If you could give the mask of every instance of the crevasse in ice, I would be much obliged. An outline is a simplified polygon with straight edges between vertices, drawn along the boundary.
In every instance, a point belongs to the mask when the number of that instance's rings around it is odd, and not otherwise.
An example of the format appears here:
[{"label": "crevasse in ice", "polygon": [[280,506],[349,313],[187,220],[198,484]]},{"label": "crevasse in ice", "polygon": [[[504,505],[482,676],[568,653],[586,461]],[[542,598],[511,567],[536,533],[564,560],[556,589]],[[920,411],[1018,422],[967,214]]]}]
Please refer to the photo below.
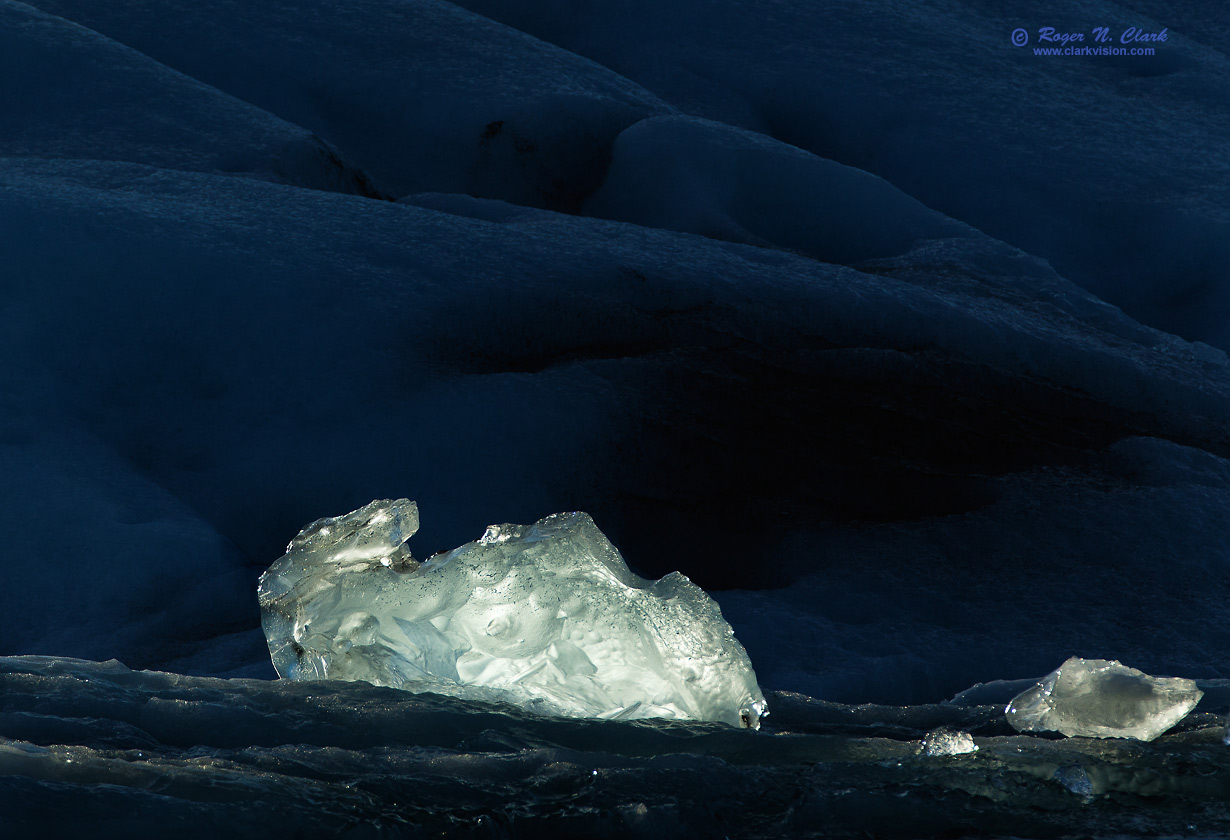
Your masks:
[{"label": "crevasse in ice", "polygon": [[717,721],[756,728],[767,708],[750,662],[713,599],[677,571],[655,582],[636,576],[586,513],[556,513],[530,526],[492,525],[481,539],[418,563],[404,545],[420,525],[416,502],[377,500],[347,515],[317,521],[303,530],[261,578],[259,588],[263,625],[275,667],[283,678],[364,680],[373,684],[475,699],[511,702],[545,714],[614,719],[657,717]]},{"label": "crevasse in ice", "polygon": [[1017,731],[1056,731],[1068,736],[1152,740],[1182,720],[1198,703],[1203,693],[1192,680],[1179,678],[1157,678],[1113,661],[1072,657],[1032,687],[1013,698],[1005,710],[1008,721]]}]

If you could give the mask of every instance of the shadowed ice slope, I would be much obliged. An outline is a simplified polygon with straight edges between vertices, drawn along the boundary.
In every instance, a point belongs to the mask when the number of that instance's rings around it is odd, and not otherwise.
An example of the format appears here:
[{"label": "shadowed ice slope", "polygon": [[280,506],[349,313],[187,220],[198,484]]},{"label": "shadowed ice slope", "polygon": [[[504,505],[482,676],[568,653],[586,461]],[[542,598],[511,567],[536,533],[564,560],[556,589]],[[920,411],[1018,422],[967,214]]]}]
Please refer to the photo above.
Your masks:
[{"label": "shadowed ice slope", "polygon": [[135,5],[83,3],[76,0],[41,0],[33,5],[86,25],[181,71],[313,131],[340,148],[374,178],[380,189],[396,197],[412,192],[464,192],[538,206],[572,209],[601,182],[613,138],[635,120],[672,110],[647,91],[592,62],[439,0],[365,0],[342,7],[323,2],[215,3],[208,6],[172,0]]},{"label": "shadowed ice slope", "polygon": [[[658,94],[682,112],[746,128],[880,176],[925,204],[1050,261],[1061,273],[1148,324],[1230,348],[1230,161],[1225,142],[1230,123],[1230,61],[1225,48],[1226,14],[1221,3],[1092,2],[1083,4],[957,0],[921,5],[892,2],[816,4],[807,0],[774,3],[592,2],[461,0],[460,4],[600,62]],[[1128,27],[1168,35],[1152,56],[1035,56],[1039,28],[1047,28],[1085,34],[1084,46],[1094,46],[1092,28],[1106,26],[1116,48]],[[1017,27],[1029,33],[1029,45],[1015,47],[1010,38]]]},{"label": "shadowed ice slope", "polygon": [[826,261],[849,264],[877,257],[899,256],[918,240],[962,235],[967,228],[929,209],[875,176],[810,154],[761,135],[694,118],[669,116],[642,120],[620,134],[612,151],[612,164],[600,190],[584,205],[586,213],[655,227],[697,233],[719,239],[798,251]]},{"label": "shadowed ice slope", "polygon": [[[220,540],[170,547],[128,537],[105,507],[83,514],[53,483],[41,491],[6,472],[4,513],[16,556],[5,593],[5,649],[167,662],[217,673],[264,660],[259,634],[212,648],[194,640],[256,624],[247,586],[306,521],[352,509],[374,497],[418,496],[425,521],[416,554],[473,540],[489,522],[529,522],[551,510],[587,509],[635,567],[654,575],[679,568],[707,588],[794,586],[814,600],[808,633],[777,643],[789,599],[767,609],[733,595],[726,602],[758,668],[781,675],[777,687],[830,690],[843,697],[927,698],[984,679],[1043,672],[1092,626],[1109,657],[1143,644],[1143,668],[1215,676],[1217,655],[1230,647],[1208,610],[1221,598],[1225,530],[1214,517],[1196,535],[1144,499],[1150,492],[1180,509],[1194,492],[1214,507],[1223,498],[1230,378],[1224,355],[1139,326],[1021,253],[974,233],[920,243],[904,256],[867,263],[862,271],[712,239],[539,211],[517,211],[499,223],[412,206],[127,164],[8,161],[0,185],[6,279],[4,353],[22,362],[3,371],[10,458],[80,477],[81,494],[121,482],[153,482],[184,503],[145,510],[172,537],[210,523]],[[985,609],[956,620],[969,585],[994,590],[1008,575],[1045,593],[1026,633]],[[1200,573],[1202,597],[1184,614],[1134,594],[1166,560],[1169,577]],[[1176,631],[1203,616],[1204,633],[1164,647],[1140,641],[1135,622]],[[148,584],[178,594],[212,581],[229,595],[155,603],[141,595]],[[109,456],[53,444],[57,423],[75,431],[86,451],[101,440],[128,465],[116,474]],[[91,617],[89,633],[45,619],[43,603]],[[945,645],[897,629],[952,628]],[[1069,519],[1051,519],[1058,486],[1070,495]],[[840,610],[876,579],[859,618]],[[1070,523],[1070,534],[1037,544],[1054,521]],[[181,630],[148,635],[138,625],[152,619]],[[784,650],[795,643],[825,652],[808,657]],[[1131,545],[1131,557],[1114,557],[1115,539]],[[237,578],[233,545],[248,567]]]},{"label": "shadowed ice slope", "polygon": [[83,27],[18,2],[0,1],[0,73],[6,81],[0,92],[0,155],[61,159],[81,158],[138,162],[167,168],[235,174],[320,189],[371,195],[372,187],[365,175],[345,163],[334,149],[309,132],[197,81]]}]

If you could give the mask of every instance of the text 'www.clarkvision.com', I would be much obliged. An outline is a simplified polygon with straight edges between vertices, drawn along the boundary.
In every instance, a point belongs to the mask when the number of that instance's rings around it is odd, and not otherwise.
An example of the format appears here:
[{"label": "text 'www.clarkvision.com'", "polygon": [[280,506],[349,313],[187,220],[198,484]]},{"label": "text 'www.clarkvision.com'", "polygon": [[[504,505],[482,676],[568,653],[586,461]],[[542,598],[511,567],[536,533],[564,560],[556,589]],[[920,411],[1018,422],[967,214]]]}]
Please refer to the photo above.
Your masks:
[{"label": "text 'www.clarkvision.com'", "polygon": [[1032,51],[1035,55],[1048,56],[1131,56],[1156,55],[1156,48],[1145,44],[1166,42],[1168,38],[1168,27],[1157,31],[1150,31],[1137,27],[1128,27],[1118,32],[1112,32],[1111,28],[1103,26],[1094,27],[1087,31],[1063,31],[1055,27],[1039,27],[1033,35],[1026,28],[1016,28],[1011,35],[1012,44],[1018,47],[1033,45]]}]

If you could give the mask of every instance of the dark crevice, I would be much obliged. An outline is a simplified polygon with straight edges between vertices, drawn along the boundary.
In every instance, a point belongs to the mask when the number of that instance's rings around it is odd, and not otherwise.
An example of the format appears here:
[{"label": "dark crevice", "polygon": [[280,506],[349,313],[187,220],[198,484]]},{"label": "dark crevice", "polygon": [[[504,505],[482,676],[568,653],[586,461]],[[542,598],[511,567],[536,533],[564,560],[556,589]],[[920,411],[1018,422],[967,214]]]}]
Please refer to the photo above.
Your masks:
[{"label": "dark crevice", "polygon": [[773,545],[790,531],[912,521],[974,512],[1000,499],[1002,478],[1029,470],[1064,468],[1096,480],[1098,454],[1122,438],[1144,435],[1225,451],[1226,440],[1199,440],[1179,429],[1171,418],[1116,407],[1078,389],[958,357],[937,348],[842,347],[820,336],[779,338],[789,346],[766,346],[720,330],[710,304],[607,308],[580,298],[562,299],[536,312],[511,305],[503,317],[524,320],[515,337],[473,312],[463,341],[453,332],[435,345],[433,363],[468,374],[545,373],[578,364],[608,382],[617,433],[587,459],[585,476],[571,476],[555,490],[567,508],[588,510],[641,573],[656,576],[680,568],[707,588],[755,588],[782,584],[789,570],[772,560]]}]

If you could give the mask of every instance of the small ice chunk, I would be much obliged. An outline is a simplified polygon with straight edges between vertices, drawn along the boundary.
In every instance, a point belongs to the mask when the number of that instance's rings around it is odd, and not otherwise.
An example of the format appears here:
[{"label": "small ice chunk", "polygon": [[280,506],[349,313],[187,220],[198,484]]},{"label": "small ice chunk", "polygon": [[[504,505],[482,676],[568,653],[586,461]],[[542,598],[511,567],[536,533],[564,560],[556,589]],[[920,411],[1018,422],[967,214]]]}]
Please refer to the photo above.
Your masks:
[{"label": "small ice chunk", "polygon": [[1177,678],[1155,678],[1115,661],[1085,659],[1072,657],[1034,686],[1021,693],[1010,702],[1005,711],[1009,723],[1020,732],[1056,731],[1068,736],[1152,740],[1183,719],[1197,704],[1203,693],[1192,680]]},{"label": "small ice chunk", "polygon": [[1071,792],[1083,798],[1089,799],[1093,797],[1095,793],[1094,784],[1085,768],[1079,765],[1070,765],[1057,768],[1051,778],[1062,785]]},{"label": "small ice chunk", "polygon": [[484,700],[512,702],[542,713],[605,719],[661,717],[715,721],[757,729],[767,706],[746,653],[722,615],[716,602],[677,571],[655,582],[636,576],[586,513],[560,513],[529,526],[491,525],[482,538],[419,564],[403,545],[418,528],[417,504],[406,499],[376,501],[346,516],[317,521],[303,530],[259,581],[262,621],[275,667],[284,678],[364,680],[372,684]]},{"label": "small ice chunk", "polygon": [[975,752],[979,749],[969,733],[945,728],[941,728],[927,733],[923,741],[922,754],[930,756],[949,756],[967,754]]}]

